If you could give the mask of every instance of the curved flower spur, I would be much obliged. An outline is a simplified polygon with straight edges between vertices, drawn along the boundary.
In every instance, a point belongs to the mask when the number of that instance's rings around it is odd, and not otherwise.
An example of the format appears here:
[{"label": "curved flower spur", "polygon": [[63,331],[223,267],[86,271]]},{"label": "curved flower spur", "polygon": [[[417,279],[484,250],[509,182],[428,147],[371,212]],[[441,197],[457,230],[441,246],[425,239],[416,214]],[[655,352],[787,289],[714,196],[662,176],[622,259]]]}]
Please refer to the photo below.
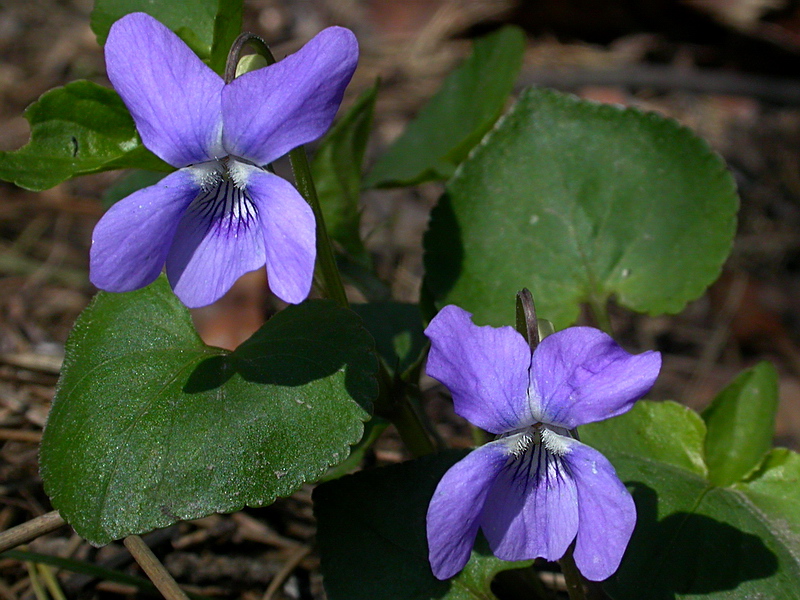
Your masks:
[{"label": "curved flower spur", "polygon": [[546,337],[533,352],[524,337],[512,327],[477,327],[471,321],[471,314],[453,305],[444,307],[425,330],[432,343],[426,372],[451,390],[456,412],[475,425],[499,437],[478,448],[448,470],[437,486],[427,512],[427,533],[432,571],[440,580],[452,577],[467,564],[479,525],[496,557],[514,561],[540,557],[552,561],[562,558],[574,539],[574,561],[585,578],[599,582],[617,570],[634,527],[636,515],[633,499],[604,455],[575,439],[569,432],[578,426],[622,414],[650,390],[661,368],[660,353],[652,351],[633,356],[618,346],[609,335],[588,327],[572,327]]},{"label": "curved flower spur", "polygon": [[98,288],[115,292],[135,290],[154,282],[165,263],[168,278],[177,296],[189,307],[206,306],[221,297],[242,274],[266,265],[272,291],[285,302],[300,303],[310,292],[315,258],[315,222],[312,210],[292,184],[262,168],[296,147],[317,139],[330,127],[358,59],[358,44],[351,31],[336,26],[324,30],[296,53],[268,67],[244,74],[228,84],[205,64],[169,29],[145,13],[133,13],[117,21],[111,28],[105,47],[108,76],[132,115],[145,147],[178,170],[156,184],[134,193],[112,206],[95,227],[90,255],[90,279]]}]

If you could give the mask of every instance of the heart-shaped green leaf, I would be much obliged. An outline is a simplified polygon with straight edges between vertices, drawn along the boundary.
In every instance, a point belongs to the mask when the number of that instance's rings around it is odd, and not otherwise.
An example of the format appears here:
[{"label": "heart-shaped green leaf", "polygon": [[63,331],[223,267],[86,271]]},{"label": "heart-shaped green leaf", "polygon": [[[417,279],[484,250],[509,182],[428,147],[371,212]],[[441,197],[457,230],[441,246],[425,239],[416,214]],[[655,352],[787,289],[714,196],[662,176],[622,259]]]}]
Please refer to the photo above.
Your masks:
[{"label": "heart-shaped green leaf", "polygon": [[580,427],[581,440],[602,451],[614,465],[620,477],[632,491],[637,507],[637,527],[619,570],[604,586],[615,600],[658,600],[706,597],[715,599],[800,598],[800,558],[797,533],[800,529],[798,478],[800,471],[797,455],[784,450],[771,454],[750,480],[727,487],[714,486],[703,474],[707,468],[698,469],[697,459],[705,454],[705,426],[697,414],[674,403],[656,403],[641,401],[628,413],[610,420]]},{"label": "heart-shaped green leaf", "polygon": [[0,153],[0,179],[13,182],[21,187],[35,191],[47,189],[74,176],[124,168],[138,168],[170,172],[171,167],[159,159],[142,145],[129,112],[116,92],[88,81],[77,81],[49,91],[26,109],[25,116],[31,126],[31,138],[28,144],[16,151]]},{"label": "heart-shaped green leaf", "polygon": [[41,469],[46,491],[64,518],[86,539],[97,544],[216,512],[232,512],[244,506],[262,506],[297,489],[302,483],[317,480],[329,466],[346,459],[350,445],[359,440],[377,389],[375,374],[377,367],[371,339],[355,314],[328,301],[310,301],[282,310],[233,353],[204,345],[193,329],[190,317],[162,277],[146,289],[122,294],[100,293],[80,317],[68,342],[64,368],[42,441]]},{"label": "heart-shaped green leaf", "polygon": [[318,536],[326,591],[330,600],[419,600],[435,598],[445,600],[492,600],[491,582],[497,573],[530,565],[533,561],[505,562],[492,556],[484,540],[480,539],[465,569],[451,580],[441,581],[435,578],[429,565],[425,522],[428,504],[440,479],[451,466],[466,454],[462,451],[448,451],[393,466],[362,472],[320,485],[314,492],[315,514],[318,520]]},{"label": "heart-shaped green leaf", "polygon": [[626,308],[655,315],[678,312],[715,280],[730,249],[735,229],[738,203],[734,181],[720,158],[699,138],[670,119],[632,109],[592,103],[548,90],[530,88],[461,166],[432,215],[431,226],[425,240],[426,287],[441,305],[450,302],[471,311],[478,323],[502,325],[514,322],[514,294],[525,286],[533,292],[539,314],[561,329],[575,322],[582,302],[603,305],[612,295]]}]

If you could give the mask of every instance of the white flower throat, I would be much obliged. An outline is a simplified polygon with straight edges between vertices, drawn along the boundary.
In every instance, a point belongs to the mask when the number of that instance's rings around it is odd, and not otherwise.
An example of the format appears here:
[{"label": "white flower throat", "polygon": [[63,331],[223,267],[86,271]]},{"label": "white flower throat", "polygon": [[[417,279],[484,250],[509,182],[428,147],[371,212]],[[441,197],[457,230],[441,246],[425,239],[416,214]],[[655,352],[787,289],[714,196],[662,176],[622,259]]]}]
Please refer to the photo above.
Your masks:
[{"label": "white flower throat", "polygon": [[570,452],[570,442],[573,438],[568,429],[542,423],[536,424],[512,431],[500,437],[505,440],[510,452],[517,458],[521,457],[537,446],[543,446],[550,454],[560,457]]},{"label": "white flower throat", "polygon": [[197,214],[212,225],[229,230],[236,230],[241,226],[246,226],[258,219],[258,211],[247,190],[247,183],[251,175],[258,167],[235,157],[227,156],[221,159],[188,166],[201,189],[190,205],[188,211]]}]

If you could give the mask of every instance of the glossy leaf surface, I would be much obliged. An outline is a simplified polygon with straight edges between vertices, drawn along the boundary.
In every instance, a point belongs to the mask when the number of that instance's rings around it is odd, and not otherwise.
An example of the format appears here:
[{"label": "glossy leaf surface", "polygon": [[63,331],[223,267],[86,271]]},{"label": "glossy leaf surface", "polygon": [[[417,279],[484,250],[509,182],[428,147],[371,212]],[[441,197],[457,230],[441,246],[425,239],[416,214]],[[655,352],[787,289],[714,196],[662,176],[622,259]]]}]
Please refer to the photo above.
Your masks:
[{"label": "glossy leaf surface", "polygon": [[41,445],[41,470],[47,493],[64,518],[86,539],[97,544],[216,512],[230,512],[245,506],[262,506],[297,489],[302,483],[318,479],[328,467],[346,459],[350,445],[359,440],[377,390],[372,342],[355,314],[328,301],[310,301],[282,310],[233,353],[204,345],[195,332],[189,315],[162,277],[149,287],[124,294],[100,293],[79,319],[67,345],[65,365]]},{"label": "glossy leaf surface", "polygon": [[[797,502],[797,455],[780,453],[753,480],[726,487],[715,486],[696,468],[697,456],[703,456],[705,439],[703,423],[695,413],[673,403],[656,403],[641,401],[629,413],[607,421],[580,427],[581,439],[605,453],[632,492],[637,506],[637,526],[619,571],[603,585],[616,600],[650,599],[659,600],[707,597],[716,599],[799,598],[800,561],[797,540],[788,534],[800,524]],[[657,440],[641,440],[659,431]]]},{"label": "glossy leaf surface", "polygon": [[88,81],[75,81],[65,86],[48,91],[25,110],[25,117],[31,126],[31,139],[28,144],[16,151],[0,152],[0,178],[29,190],[38,191],[50,188],[74,176],[122,168],[137,168],[168,171],[173,169],[155,156],[142,145],[129,112],[116,92]]}]

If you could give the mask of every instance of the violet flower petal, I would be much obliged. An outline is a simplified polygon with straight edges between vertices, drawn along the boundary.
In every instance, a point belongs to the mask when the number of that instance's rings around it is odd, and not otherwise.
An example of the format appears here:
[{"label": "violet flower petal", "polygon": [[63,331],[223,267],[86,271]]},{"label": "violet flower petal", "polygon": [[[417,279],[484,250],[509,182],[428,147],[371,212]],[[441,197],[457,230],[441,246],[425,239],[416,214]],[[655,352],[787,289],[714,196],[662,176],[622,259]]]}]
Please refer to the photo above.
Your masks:
[{"label": "violet flower petal", "polygon": [[452,394],[456,412],[475,425],[493,433],[502,433],[533,423],[527,398],[528,379],[531,351],[523,337],[511,327],[480,327],[473,324],[469,313],[453,304],[443,308],[430,323],[425,332],[432,342],[426,369],[427,374],[443,383]]},{"label": "violet flower petal", "polygon": [[341,27],[331,27],[322,31],[298,51],[272,65],[241,75],[226,86],[222,92],[222,106],[224,125],[223,141],[226,149],[233,155],[245,158],[260,165],[265,165],[284,155],[294,148],[319,138],[330,126],[341,102],[344,91],[355,69],[358,57],[358,45],[353,33]]},{"label": "violet flower petal", "polygon": [[185,212],[178,227],[166,261],[167,275],[175,293],[186,306],[194,308],[211,304],[227,292],[238,278],[245,273],[259,268],[265,264],[265,251],[257,205],[247,197],[247,190],[237,187],[229,180],[224,180],[209,190],[200,193]]},{"label": "violet flower petal", "polygon": [[563,458],[553,455],[541,444],[536,444],[506,467],[496,479],[486,502],[481,520],[481,526],[494,555],[504,560],[514,561],[540,557],[552,561],[560,559],[575,538],[578,527],[578,500],[575,482],[563,462]]},{"label": "violet flower petal", "polygon": [[146,147],[169,164],[179,167],[224,156],[221,144],[221,94],[224,84],[223,80],[199,59],[178,36],[151,16],[144,13],[132,13],[119,20],[111,27],[105,47],[106,64],[109,78],[131,113],[143,142]]},{"label": "violet flower petal", "polygon": [[275,295],[288,303],[299,303],[306,299],[311,289],[316,253],[316,224],[312,209],[292,185],[280,177],[261,170],[253,170],[247,184],[248,190],[258,210],[266,253],[266,264],[270,288]]},{"label": "violet flower petal", "polygon": [[480,515],[493,481],[508,460],[508,448],[501,440],[477,448],[449,469],[441,479],[430,502],[427,513],[427,535],[429,550],[429,559],[433,573],[438,579],[445,580],[457,574],[468,562],[478,529]]},{"label": "violet flower petal", "polygon": [[199,185],[189,170],[179,170],[167,176],[155,185],[140,190],[115,203],[98,222],[93,233],[90,254],[90,279],[98,288],[113,292],[123,292],[138,289],[152,283],[160,274],[182,215],[199,191]]},{"label": "violet flower petal", "polygon": [[635,355],[629,354],[608,335],[596,329],[587,327],[572,327],[546,337],[537,348],[532,358],[530,399],[535,420],[571,429],[583,424],[611,418],[627,411],[652,388],[661,367],[661,353],[650,351]]},{"label": "violet flower petal", "polygon": [[618,568],[635,526],[636,520],[636,509],[632,497],[617,476],[615,470],[608,460],[598,451],[573,439],[570,445],[570,452],[564,457],[576,482],[578,495],[579,524],[574,555],[576,566],[587,579],[594,581],[604,580],[614,573]]}]

